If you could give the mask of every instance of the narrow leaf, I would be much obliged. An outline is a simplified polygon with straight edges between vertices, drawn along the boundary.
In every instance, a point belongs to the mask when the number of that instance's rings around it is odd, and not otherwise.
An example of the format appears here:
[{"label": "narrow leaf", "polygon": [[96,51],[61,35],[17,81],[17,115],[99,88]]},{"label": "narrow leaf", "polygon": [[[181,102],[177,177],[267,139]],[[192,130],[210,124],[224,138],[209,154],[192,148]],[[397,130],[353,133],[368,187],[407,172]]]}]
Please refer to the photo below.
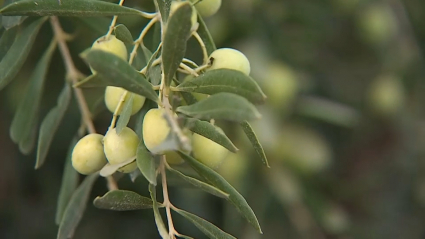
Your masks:
[{"label": "narrow leaf", "polygon": [[182,4],[173,14],[170,18],[167,24],[164,35],[162,51],[162,55],[163,71],[165,79],[165,85],[169,87],[175,74],[186,53],[186,43],[190,35],[191,29],[191,15],[193,10],[189,2],[185,3],[187,4]]},{"label": "narrow leaf", "polygon": [[76,170],[72,166],[72,160],[71,162],[72,151],[74,147],[77,142],[77,138],[74,138],[71,143],[69,148],[65,162],[64,170],[62,178],[62,181],[59,193],[56,211],[55,221],[58,226],[62,220],[66,207],[78,185],[78,181],[79,175]]},{"label": "narrow leaf", "polygon": [[162,21],[166,23],[168,19],[170,11],[171,4],[172,0],[155,0],[155,1],[157,4],[157,6],[161,14]]},{"label": "narrow leaf", "polygon": [[105,209],[117,211],[127,211],[134,210],[149,209],[153,207],[153,202],[150,198],[144,197],[132,191],[122,190],[114,190],[107,192],[103,197],[98,197],[93,201],[94,206],[100,209]]},{"label": "narrow leaf", "polygon": [[258,232],[262,233],[260,226],[256,217],[253,211],[241,194],[235,189],[219,174],[207,166],[201,163],[195,159],[188,155],[182,152],[179,152],[180,156],[201,176],[207,181],[219,189],[229,194],[229,200],[236,208]]},{"label": "narrow leaf", "polygon": [[168,239],[169,237],[168,232],[163,221],[160,213],[158,207],[158,205],[156,197],[156,188],[154,185],[150,184],[149,185],[149,189],[152,201],[153,201],[153,208],[155,220],[155,222],[157,226],[158,231],[160,235],[163,239]]},{"label": "narrow leaf", "polygon": [[144,144],[143,140],[141,140],[138,146],[136,158],[138,167],[141,172],[146,179],[147,179],[149,183],[155,186],[157,184],[156,177],[156,169],[155,160]]},{"label": "narrow leaf", "polygon": [[120,40],[126,44],[131,45],[134,43],[132,35],[128,28],[124,25],[122,24],[120,24],[114,27],[114,31],[116,38]]},{"label": "narrow leaf", "polygon": [[65,239],[72,238],[76,228],[80,221],[86,208],[90,193],[90,192],[95,181],[98,177],[98,174],[93,174],[86,177],[80,186],[76,189],[71,198],[67,206],[64,214],[60,224],[57,236],[57,239]]},{"label": "narrow leaf", "polygon": [[59,5],[57,0],[24,0],[11,3],[0,10],[0,14],[7,16],[93,16],[134,15],[138,15],[142,14],[138,10],[122,6],[117,4],[100,1],[76,0],[64,0]]},{"label": "narrow leaf", "polygon": [[252,103],[240,96],[230,93],[226,93],[222,92],[211,96],[192,105],[185,106],[181,106],[176,109],[178,113],[179,112],[192,117],[202,119],[208,120],[213,119],[219,119],[240,122],[261,118],[261,115]]},{"label": "narrow leaf", "polygon": [[192,177],[187,176],[180,172],[170,167],[166,168],[174,175],[180,178],[198,188],[202,190],[218,197],[225,198],[227,199],[229,196],[230,195],[226,193],[217,188],[199,180]]},{"label": "narrow leaf", "polygon": [[134,99],[134,94],[129,92],[126,98],[127,98],[122,109],[120,116],[117,123],[116,130],[117,134],[120,134],[122,131],[127,125],[129,121],[132,114],[133,103]]},{"label": "narrow leaf", "polygon": [[158,97],[151,84],[144,77],[125,61],[113,54],[98,50],[91,50],[81,55],[93,69],[97,71],[97,76],[84,80],[75,86],[81,87],[88,82],[91,82],[91,87],[96,82],[100,88],[100,86],[106,86],[108,85],[120,87],[137,94],[142,95],[156,102]]},{"label": "narrow leaf", "polygon": [[10,129],[10,134],[11,138],[15,143],[19,143],[24,140],[28,140],[28,138],[34,133],[32,133],[37,123],[38,119],[38,114],[43,93],[43,88],[47,73],[53,53],[56,47],[56,40],[53,40],[49,47],[44,54],[41,59],[37,64],[34,70],[29,81],[29,85],[26,92],[23,97],[14,116]]},{"label": "narrow leaf", "polygon": [[241,123],[241,126],[244,132],[250,141],[255,150],[262,161],[264,165],[270,168],[266,155],[263,148],[256,135],[253,129],[250,124],[246,121],[245,121]]},{"label": "narrow leaf", "polygon": [[197,31],[197,32],[205,44],[208,55],[211,55],[212,52],[216,50],[216,46],[212,37],[201,15],[198,12],[198,17],[197,17],[199,25]]},{"label": "narrow leaf", "polygon": [[105,177],[110,176],[115,173],[118,169],[131,163],[135,160],[135,157],[133,157],[121,163],[117,164],[111,164],[107,163],[99,172],[100,176]]},{"label": "narrow leaf", "polygon": [[17,38],[1,61],[0,64],[0,90],[4,88],[16,75],[19,71],[27,57],[36,37],[39,30],[44,22],[45,22],[46,18],[42,18],[33,22],[23,30],[23,31]]},{"label": "narrow leaf", "polygon": [[41,167],[44,163],[51,144],[55,134],[63,118],[71,100],[71,88],[66,82],[66,84],[59,96],[56,106],[52,109],[50,111],[43,120],[40,127],[38,143],[37,154],[37,158],[35,168],[37,169]]},{"label": "narrow leaf", "polygon": [[0,62],[2,59],[6,54],[8,50],[9,50],[16,38],[18,27],[15,27],[4,31],[0,39]]},{"label": "narrow leaf", "polygon": [[25,16],[2,16],[0,20],[2,25],[5,29],[10,29],[21,24],[27,17]]},{"label": "narrow leaf", "polygon": [[228,69],[219,69],[208,71],[199,76],[185,81],[178,86],[177,90],[181,91],[201,93],[211,95],[223,92],[233,93],[244,97],[253,103],[264,103],[265,99],[267,98],[253,78],[239,71]]},{"label": "narrow leaf", "polygon": [[209,222],[204,219],[193,214],[180,209],[174,208],[173,209],[173,210],[191,222],[209,238],[212,239],[236,239],[236,238],[229,234],[223,231],[219,228],[213,224]]},{"label": "narrow leaf", "polygon": [[215,126],[208,122],[195,119],[191,118],[193,119],[188,119],[186,126],[193,132],[203,136],[221,145],[226,148],[230,151],[234,153],[235,153],[239,150],[237,148],[232,142],[222,131],[218,130]]}]

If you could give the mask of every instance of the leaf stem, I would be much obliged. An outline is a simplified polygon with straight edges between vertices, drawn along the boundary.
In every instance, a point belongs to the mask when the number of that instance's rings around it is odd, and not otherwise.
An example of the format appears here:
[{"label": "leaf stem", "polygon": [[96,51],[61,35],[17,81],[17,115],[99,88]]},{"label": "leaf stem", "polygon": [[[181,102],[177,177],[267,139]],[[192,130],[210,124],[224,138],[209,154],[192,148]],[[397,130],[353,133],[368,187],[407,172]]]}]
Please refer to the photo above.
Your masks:
[{"label": "leaf stem", "polygon": [[[110,35],[111,35],[114,28],[116,24],[118,16],[116,15],[114,15],[112,20],[107,33],[106,35],[106,39],[108,39]],[[119,5],[122,6],[124,2],[124,0],[120,0]]]},{"label": "leaf stem", "polygon": [[166,160],[166,156],[162,154],[159,169],[160,169],[160,173],[162,177],[162,185],[164,201],[163,204],[165,206],[166,210],[167,219],[168,223],[169,233],[170,238],[175,238],[175,235],[178,234],[174,227],[174,226],[171,213],[171,207],[173,207],[169,199],[167,183],[166,174],[165,168],[167,163]]},{"label": "leaf stem", "polygon": [[[66,72],[67,76],[72,82],[74,84],[78,83],[79,79],[82,75],[75,66],[73,61],[68,47],[66,42],[66,38],[67,34],[63,30],[57,17],[53,15],[50,20],[53,30],[56,39],[57,39],[60,51],[65,64]],[[97,133],[91,118],[91,113],[88,106],[83,93],[81,89],[73,87],[73,89],[78,105],[80,109],[84,124],[85,124],[89,133]],[[116,181],[110,175],[107,179],[107,185],[109,190],[114,190],[118,189]]]},{"label": "leaf stem", "polygon": [[192,36],[194,36],[198,42],[202,50],[203,54],[203,65],[204,65],[208,64],[209,58],[208,52],[207,51],[206,46],[199,34],[196,31],[192,33]]}]

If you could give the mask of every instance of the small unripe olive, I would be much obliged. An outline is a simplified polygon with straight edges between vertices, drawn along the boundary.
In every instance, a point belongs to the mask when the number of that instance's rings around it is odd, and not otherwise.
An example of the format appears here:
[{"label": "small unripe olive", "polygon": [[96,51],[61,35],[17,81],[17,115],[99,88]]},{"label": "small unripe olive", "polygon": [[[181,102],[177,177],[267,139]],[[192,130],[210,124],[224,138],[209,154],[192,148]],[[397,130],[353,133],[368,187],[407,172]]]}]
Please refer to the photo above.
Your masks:
[{"label": "small unripe olive", "polygon": [[383,116],[390,116],[399,113],[405,103],[406,96],[404,87],[400,78],[396,76],[392,75],[382,75],[373,80],[368,91],[368,105],[374,112]]},{"label": "small unripe olive", "polygon": [[226,68],[227,69],[231,69],[240,71],[248,75],[250,74],[250,63],[246,56],[241,52],[237,50],[229,48],[222,48],[214,51],[210,56],[210,62],[211,66],[209,70]]},{"label": "small unripe olive", "polygon": [[[213,15],[220,9],[222,0],[203,0],[201,1],[200,1],[195,5],[196,9],[200,14],[200,15],[204,17],[208,17]],[[191,0],[193,1],[195,0]]]},{"label": "small unripe olive", "polygon": [[107,164],[107,161],[103,149],[102,140],[104,135],[96,134],[89,134],[84,137],[78,141],[74,148],[72,152],[72,164],[75,170],[82,174],[86,175],[94,173],[98,171]]},{"label": "small unripe olive", "polygon": [[122,167],[117,170],[118,171],[122,173],[130,173],[134,171],[134,169],[135,171],[137,167],[137,163],[138,162],[134,161],[133,162],[126,165]]},{"label": "small unripe olive", "polygon": [[170,127],[167,121],[164,117],[165,111],[164,109],[150,109],[144,117],[143,126],[143,137],[145,145],[149,151],[151,151],[165,141],[167,137],[170,132]]},{"label": "small unripe olive", "polygon": [[[183,3],[184,5],[185,1],[172,1],[170,9],[170,17]],[[196,10],[192,7],[191,23],[193,27],[197,22],[197,15]]]},{"label": "small unripe olive", "polygon": [[125,45],[121,40],[117,39],[114,35],[110,35],[109,37],[103,36],[99,38],[93,43],[92,48],[92,49],[105,51],[106,52],[111,53],[123,59],[123,60],[127,61],[128,55],[127,49]]},{"label": "small unripe olive", "polygon": [[[108,86],[105,90],[105,95],[104,97],[106,106],[110,112],[114,113],[116,108],[121,100],[121,96],[126,92],[126,90],[120,87]],[[130,94],[134,94],[133,100],[132,111],[132,115],[136,114],[142,107],[145,101],[145,97],[134,93],[128,92],[124,100],[125,101],[129,100]],[[121,113],[121,109],[118,113],[119,116]]]},{"label": "small unripe olive", "polygon": [[140,141],[137,135],[132,129],[126,127],[117,135],[116,128],[110,129],[107,133],[104,138],[104,151],[107,159],[110,164],[119,164],[124,162],[136,156],[136,154],[139,142]]},{"label": "small unripe olive", "polygon": [[[195,133],[194,132],[192,140],[192,152],[195,158],[199,161],[211,168],[216,169],[224,160],[228,155],[230,151],[213,141],[205,137]],[[223,131],[221,129],[217,127],[217,130]]]}]

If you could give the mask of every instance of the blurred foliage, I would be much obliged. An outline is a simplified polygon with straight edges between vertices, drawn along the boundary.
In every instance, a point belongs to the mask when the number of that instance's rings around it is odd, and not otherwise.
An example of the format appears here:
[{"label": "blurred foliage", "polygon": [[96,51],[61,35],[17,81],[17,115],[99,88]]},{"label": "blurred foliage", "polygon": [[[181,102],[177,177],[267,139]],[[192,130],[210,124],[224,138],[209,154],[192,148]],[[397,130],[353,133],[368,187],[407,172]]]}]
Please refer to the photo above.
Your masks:
[{"label": "blurred foliage", "polygon": [[[242,131],[229,124],[221,125],[242,152],[230,156],[217,171],[227,179],[248,199],[263,228],[264,235],[256,234],[228,203],[190,187],[171,190],[171,198],[178,207],[191,209],[192,213],[203,217],[239,238],[423,238],[425,234],[425,192],[425,158],[424,90],[425,2],[417,0],[298,0],[233,0],[223,2],[222,10],[206,21],[218,46],[236,48],[245,53],[251,62],[253,78],[260,83],[269,101],[261,107],[262,119],[253,125],[268,155],[271,169],[264,168]],[[37,171],[33,169],[35,154],[23,156],[9,138],[9,129],[14,112],[27,85],[29,74],[52,35],[50,28],[44,25],[36,40],[36,44],[17,78],[0,96],[0,223],[0,238],[52,238],[56,236],[55,210],[66,151],[80,120],[77,105],[73,102],[57,135],[54,139],[45,166]],[[74,238],[157,238],[158,234],[150,211],[121,212],[101,211],[89,204],[88,208]],[[55,104],[58,93],[62,87],[64,70],[59,53],[55,51],[52,61],[54,65],[48,73],[47,86],[41,106],[42,116]],[[75,33],[76,40],[69,43],[74,59],[102,34],[81,23],[76,26],[74,18],[63,18],[62,22],[66,31]],[[124,186],[148,197],[145,180],[139,177],[134,184],[127,177],[120,180]],[[146,22],[137,17],[121,17],[118,22],[125,24],[135,36]],[[184,220],[175,220],[176,228],[202,239],[202,234]],[[102,111],[95,122],[99,132],[105,132],[109,122],[108,112]],[[127,0],[125,4],[153,11],[152,1]],[[84,91],[93,106],[102,95],[102,90],[88,89]],[[105,183],[99,179],[90,197],[104,194]],[[199,60],[199,49],[189,47],[187,55]],[[89,74],[89,68],[81,61],[76,61],[78,68]]]}]

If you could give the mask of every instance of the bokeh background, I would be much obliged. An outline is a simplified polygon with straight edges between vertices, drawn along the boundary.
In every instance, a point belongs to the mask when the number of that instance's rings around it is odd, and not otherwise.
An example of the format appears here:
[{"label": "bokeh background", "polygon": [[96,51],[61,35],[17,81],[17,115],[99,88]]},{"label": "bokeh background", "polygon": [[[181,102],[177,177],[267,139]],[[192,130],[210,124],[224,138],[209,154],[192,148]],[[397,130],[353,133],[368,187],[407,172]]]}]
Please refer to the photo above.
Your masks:
[{"label": "bokeh background", "polygon": [[[171,200],[178,206],[203,217],[239,238],[342,238],[386,238],[425,238],[425,119],[425,70],[424,63],[425,31],[425,2],[420,0],[225,0],[218,14],[206,20],[218,47],[233,47],[245,53],[251,62],[253,76],[268,96],[268,103],[259,107],[264,119],[253,124],[269,158],[271,169],[265,168],[240,130],[230,123],[222,125],[241,151],[236,155],[231,155],[218,170],[226,178],[243,194],[258,216],[265,234],[259,235],[240,217],[230,204],[176,181],[171,189]],[[55,238],[57,227],[54,222],[57,197],[59,191],[65,157],[70,142],[80,123],[80,116],[74,101],[54,139],[45,166],[34,171],[35,153],[23,156],[9,138],[9,128],[16,108],[27,87],[28,78],[35,64],[53,36],[47,23],[42,29],[30,56],[16,80],[0,93],[0,238]],[[98,210],[90,202],[74,238],[159,238],[154,222],[152,211],[118,212]],[[74,18],[61,18],[64,29],[76,35],[70,46],[78,68],[88,75],[90,71],[77,55],[103,34],[82,21]],[[64,83],[64,71],[60,56],[56,51],[49,74],[40,117],[44,116],[56,103],[57,96]],[[120,180],[120,187],[148,196],[147,184],[141,176],[133,183],[127,176]],[[205,238],[194,226],[175,214],[176,227],[179,231],[197,238]],[[147,20],[129,17],[119,19],[137,36]],[[111,114],[103,110],[95,120],[98,131],[104,133],[110,121]],[[153,11],[153,4],[149,1],[128,0],[125,5]],[[201,52],[193,40],[189,40],[188,56],[199,61]],[[91,199],[106,192],[105,182],[101,179],[96,183],[91,195]],[[94,105],[102,96],[102,89],[86,91],[90,103]],[[109,23],[107,19],[92,18],[87,22],[106,23],[104,34]]]}]

